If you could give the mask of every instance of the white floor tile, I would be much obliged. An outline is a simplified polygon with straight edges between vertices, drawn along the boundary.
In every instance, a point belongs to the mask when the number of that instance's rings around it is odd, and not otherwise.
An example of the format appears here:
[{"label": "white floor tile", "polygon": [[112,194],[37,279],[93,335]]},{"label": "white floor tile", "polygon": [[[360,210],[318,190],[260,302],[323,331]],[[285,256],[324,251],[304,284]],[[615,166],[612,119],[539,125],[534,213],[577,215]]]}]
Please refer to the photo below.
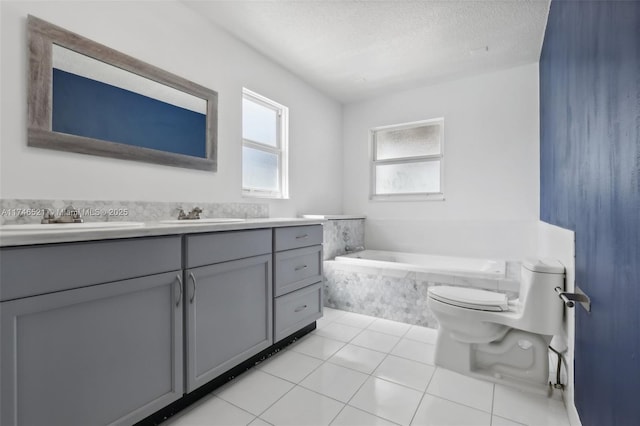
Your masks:
[{"label": "white floor tile", "polygon": [[364,383],[368,376],[362,373],[343,367],[329,363],[325,363],[304,379],[299,385],[343,402],[348,402],[349,400]]},{"label": "white floor tile", "polygon": [[323,318],[329,320],[329,321],[333,321],[347,313],[344,311],[327,307],[323,307]]},{"label": "white floor tile", "polygon": [[320,329],[333,322],[325,317],[319,318],[321,319],[316,320],[316,329]]},{"label": "white floor tile", "polygon": [[347,344],[328,360],[329,362],[353,369],[370,375],[382,361],[385,358],[386,354],[350,344]]},{"label": "white floor tile", "polygon": [[331,424],[333,426],[394,426],[394,423],[388,421],[363,411],[350,406],[346,406]]},{"label": "white floor tile", "polygon": [[387,353],[397,344],[400,339],[399,337],[394,336],[369,330],[364,330],[351,341],[352,344]]},{"label": "white floor tile", "polygon": [[377,319],[367,328],[370,330],[393,335],[400,337],[404,335],[411,327],[411,325],[404,323],[389,320],[385,319]]},{"label": "white floor tile", "polygon": [[374,376],[403,385],[413,388],[420,391],[424,392],[435,370],[435,367],[415,361],[390,355],[378,366],[373,374]]},{"label": "white floor tile", "polygon": [[362,331],[362,329],[337,322],[333,322],[326,325],[320,329],[315,329],[314,334],[344,342],[349,342],[357,335]]},{"label": "white floor tile", "polygon": [[369,316],[350,312],[346,312],[345,314],[337,318],[336,318],[335,322],[337,322],[355,327],[361,328],[365,328],[371,324],[377,318]]},{"label": "white floor tile", "polygon": [[503,385],[495,385],[495,391],[493,409],[494,415],[529,425],[543,426],[547,425],[560,426],[570,425],[567,415],[564,405],[561,401],[532,393],[522,392]]},{"label": "white floor tile", "polygon": [[253,370],[220,388],[215,394],[221,398],[253,414],[258,415],[291,389],[294,385],[288,382],[258,370]]},{"label": "white floor tile", "polygon": [[217,426],[246,425],[253,420],[255,416],[217,397],[213,396],[200,401],[176,417],[171,419],[167,422],[167,426]]},{"label": "white floor tile", "polygon": [[434,365],[435,346],[428,344],[404,338],[393,348],[391,353],[394,355],[420,362],[432,365]]},{"label": "white floor tile", "polygon": [[252,421],[248,426],[272,426],[271,424],[257,417],[257,418]]},{"label": "white floor tile", "polygon": [[491,426],[491,414],[449,401],[427,394],[425,394],[411,425],[424,426]]},{"label": "white floor tile", "polygon": [[348,404],[372,414],[403,425],[408,425],[414,414],[422,396],[422,393],[378,378],[370,377],[367,381],[351,400]]},{"label": "white floor tile", "polygon": [[493,384],[433,366],[437,330],[394,322],[324,307],[325,316],[318,323],[318,330],[215,392],[216,396],[205,398],[166,423],[172,426],[206,426],[229,425],[271,426],[286,425],[322,425],[342,426],[410,424],[417,425],[570,426],[562,401],[500,385]]},{"label": "white floor tile", "polygon": [[278,354],[273,356],[268,360],[262,363],[258,367],[259,369],[268,373],[292,382],[297,383],[322,364],[322,360],[293,351],[282,351]]},{"label": "white floor tile", "polygon": [[493,397],[493,390],[494,384],[467,376],[448,370],[441,368],[437,368],[427,389],[427,393],[486,412],[491,413]]},{"label": "white floor tile", "polygon": [[413,325],[405,335],[405,338],[435,345],[437,337],[438,330],[436,329],[424,327]]},{"label": "white floor tile", "polygon": [[494,415],[493,417],[492,415],[492,421],[491,425],[494,426],[525,426],[521,423],[520,423],[500,417]]},{"label": "white floor tile", "polygon": [[340,411],[344,405],[334,400],[297,386],[289,392],[261,415],[261,418],[276,426],[282,425],[301,426],[319,426],[328,425]]},{"label": "white floor tile", "polygon": [[346,344],[346,343],[315,335],[309,335],[289,347],[292,350],[307,355],[324,360],[329,358],[342,347]]}]

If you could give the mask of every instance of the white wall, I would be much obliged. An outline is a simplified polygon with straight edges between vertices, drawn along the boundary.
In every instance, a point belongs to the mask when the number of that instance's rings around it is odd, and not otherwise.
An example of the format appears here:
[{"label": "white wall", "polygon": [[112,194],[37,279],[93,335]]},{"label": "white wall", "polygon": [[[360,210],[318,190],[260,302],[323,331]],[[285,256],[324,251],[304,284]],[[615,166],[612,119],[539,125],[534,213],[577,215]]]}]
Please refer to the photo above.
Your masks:
[{"label": "white wall", "polygon": [[[539,205],[539,152],[538,65],[533,64],[399,93],[345,106],[343,117],[344,171],[345,178],[343,200],[345,213],[367,215],[366,242],[368,248],[472,256],[495,256],[513,259],[535,254]],[[445,201],[395,202],[369,200],[369,129],[378,126],[436,118],[445,118],[444,177]]]},{"label": "white wall", "polygon": [[[271,216],[290,216],[305,212],[340,213],[342,209],[341,186],[342,176],[341,105],[322,94],[295,76],[221,30],[178,2],[59,2],[1,1],[1,5],[0,150],[0,194],[1,198],[230,202],[262,202],[255,199],[241,197],[241,90],[243,85],[290,108],[290,200],[269,201]],[[26,41],[26,14],[31,14],[217,91],[219,95],[218,172],[213,173],[26,147],[27,46]]]},{"label": "white wall", "polygon": [[[542,258],[552,258],[557,259],[566,267],[565,291],[573,293],[575,289],[575,232],[539,220],[538,227],[538,248],[537,257]],[[575,310],[583,308],[577,304],[574,308],[565,308],[563,331],[562,335],[556,336],[551,344],[557,350],[563,353],[564,359],[564,370],[562,370],[561,380],[566,386],[563,396],[571,426],[577,426],[581,425],[574,401],[575,386],[574,379],[575,337]],[[553,359],[555,366],[555,353]]]}]

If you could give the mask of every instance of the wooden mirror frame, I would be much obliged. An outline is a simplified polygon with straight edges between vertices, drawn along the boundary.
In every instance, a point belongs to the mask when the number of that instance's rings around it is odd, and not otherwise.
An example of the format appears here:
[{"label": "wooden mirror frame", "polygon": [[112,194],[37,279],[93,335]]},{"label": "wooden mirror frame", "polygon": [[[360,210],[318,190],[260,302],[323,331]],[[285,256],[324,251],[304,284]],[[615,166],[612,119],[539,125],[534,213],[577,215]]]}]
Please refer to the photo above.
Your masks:
[{"label": "wooden mirror frame", "polygon": [[[175,75],[33,16],[29,15],[27,19],[29,56],[28,92],[27,141],[28,146],[151,163],[210,171],[217,171],[217,92]],[[53,75],[52,54],[53,44],[63,47],[89,57],[202,99],[206,101],[206,158],[187,155],[58,132],[52,131],[52,91]]]}]

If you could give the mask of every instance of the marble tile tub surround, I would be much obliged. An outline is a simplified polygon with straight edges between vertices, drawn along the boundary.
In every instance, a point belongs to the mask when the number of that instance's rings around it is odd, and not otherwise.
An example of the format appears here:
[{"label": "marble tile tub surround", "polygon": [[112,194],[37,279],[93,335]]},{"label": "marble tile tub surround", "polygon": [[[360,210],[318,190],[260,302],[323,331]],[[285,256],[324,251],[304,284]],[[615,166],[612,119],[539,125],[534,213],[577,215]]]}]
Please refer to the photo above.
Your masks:
[{"label": "marble tile tub surround", "polygon": [[323,265],[325,277],[324,290],[324,304],[328,307],[431,328],[438,328],[438,323],[427,305],[427,292],[430,286],[447,285],[479,288],[506,293],[510,299],[518,296],[520,269],[520,262],[507,260],[506,277],[500,280],[464,277],[459,276],[363,266],[343,263],[335,261],[325,261]]},{"label": "marble tile tub surround", "polygon": [[356,247],[364,247],[365,242],[364,225],[365,218],[351,219],[336,219],[328,218],[324,225],[323,235],[324,239],[324,260],[332,259],[340,255],[346,254],[345,246]]},{"label": "marble tile tub surround", "polygon": [[31,224],[40,223],[44,209],[52,209],[57,217],[69,204],[78,209],[86,222],[131,221],[147,222],[172,219],[176,219],[180,208],[188,212],[196,206],[203,209],[202,217],[214,218],[219,217],[249,219],[269,217],[269,205],[262,203],[218,203],[196,202],[157,202],[102,200],[49,200],[27,199],[0,199],[0,225],[19,224]]}]

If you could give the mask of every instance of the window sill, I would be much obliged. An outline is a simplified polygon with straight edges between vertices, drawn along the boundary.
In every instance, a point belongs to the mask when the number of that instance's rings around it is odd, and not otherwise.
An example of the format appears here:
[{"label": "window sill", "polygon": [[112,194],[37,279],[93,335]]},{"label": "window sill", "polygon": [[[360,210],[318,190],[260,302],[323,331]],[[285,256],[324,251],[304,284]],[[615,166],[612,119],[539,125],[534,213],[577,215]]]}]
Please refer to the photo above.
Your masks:
[{"label": "window sill", "polygon": [[252,198],[265,199],[286,200],[290,198],[288,196],[284,196],[280,193],[272,193],[253,191],[247,191],[243,190],[242,195],[243,198]]},{"label": "window sill", "polygon": [[369,196],[370,201],[394,202],[415,201],[445,201],[445,197],[443,193],[433,193],[429,194],[396,194],[374,195]]}]

